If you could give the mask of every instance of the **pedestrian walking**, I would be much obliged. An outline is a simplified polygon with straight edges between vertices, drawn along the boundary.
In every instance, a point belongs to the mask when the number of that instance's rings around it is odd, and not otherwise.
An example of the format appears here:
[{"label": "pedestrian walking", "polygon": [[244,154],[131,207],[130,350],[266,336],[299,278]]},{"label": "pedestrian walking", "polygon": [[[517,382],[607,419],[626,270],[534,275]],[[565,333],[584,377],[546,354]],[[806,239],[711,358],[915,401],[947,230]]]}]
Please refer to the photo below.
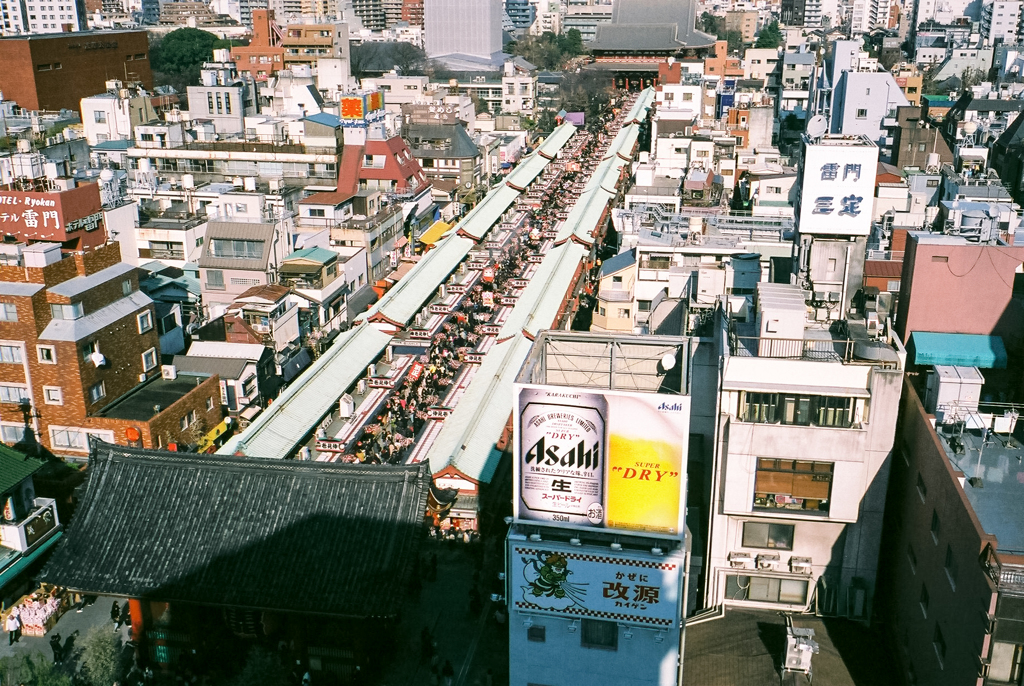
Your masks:
[{"label": "pedestrian walking", "polygon": [[53,663],[57,665],[61,664],[63,660],[63,645],[62,638],[58,632],[50,637],[49,642],[53,655]]},{"label": "pedestrian walking", "polygon": [[110,614],[111,621],[114,623],[114,631],[116,632],[119,628],[120,612],[121,614],[119,603],[115,600],[113,602]]},{"label": "pedestrian walking", "polygon": [[446,660],[441,672],[442,679],[444,686],[452,686],[455,673],[450,660]]},{"label": "pedestrian walking", "polygon": [[18,610],[15,607],[8,616],[6,621],[5,628],[8,632],[9,636],[9,645],[12,645],[20,639],[21,624]]}]

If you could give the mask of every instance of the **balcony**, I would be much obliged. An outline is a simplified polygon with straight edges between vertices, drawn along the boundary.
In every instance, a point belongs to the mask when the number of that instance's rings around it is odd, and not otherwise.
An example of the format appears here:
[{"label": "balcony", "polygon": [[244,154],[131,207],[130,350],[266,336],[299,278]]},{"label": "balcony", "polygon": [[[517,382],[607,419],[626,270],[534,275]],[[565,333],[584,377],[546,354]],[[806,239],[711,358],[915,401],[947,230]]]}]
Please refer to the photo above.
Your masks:
[{"label": "balcony", "polygon": [[55,500],[47,498],[35,498],[32,510],[18,522],[0,525],[0,541],[4,547],[24,553],[32,548],[43,539],[52,531],[58,528],[59,523],[56,511]]},{"label": "balcony", "polygon": [[864,347],[875,348],[872,341],[863,341],[844,338],[803,338],[799,339],[779,338],[770,338],[736,335],[733,331],[730,335],[730,353],[738,357],[752,357],[852,364],[865,364],[887,369],[899,369],[899,361],[893,350],[892,358],[870,359],[862,356]]}]

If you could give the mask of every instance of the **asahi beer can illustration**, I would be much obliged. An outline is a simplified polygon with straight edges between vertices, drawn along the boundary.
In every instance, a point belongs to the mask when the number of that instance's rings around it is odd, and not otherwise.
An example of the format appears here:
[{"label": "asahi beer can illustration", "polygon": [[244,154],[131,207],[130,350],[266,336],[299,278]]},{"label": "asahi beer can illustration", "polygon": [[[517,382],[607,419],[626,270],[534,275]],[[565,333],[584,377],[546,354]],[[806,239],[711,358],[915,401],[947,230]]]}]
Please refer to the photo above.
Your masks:
[{"label": "asahi beer can illustration", "polygon": [[522,388],[519,397],[519,450],[520,474],[519,491],[522,504],[529,513],[529,518],[589,526],[602,526],[604,522],[605,481],[607,452],[607,402],[602,395],[547,388]]}]

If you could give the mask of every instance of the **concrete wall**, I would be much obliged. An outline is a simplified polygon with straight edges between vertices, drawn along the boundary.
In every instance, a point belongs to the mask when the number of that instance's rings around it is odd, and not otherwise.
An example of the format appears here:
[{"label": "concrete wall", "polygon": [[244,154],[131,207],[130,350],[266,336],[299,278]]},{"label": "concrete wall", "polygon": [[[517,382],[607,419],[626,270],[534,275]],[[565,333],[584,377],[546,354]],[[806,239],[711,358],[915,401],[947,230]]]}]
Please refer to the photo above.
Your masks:
[{"label": "concrete wall", "polygon": [[[978,660],[988,652],[985,616],[995,610],[995,587],[978,560],[984,549],[995,538],[985,534],[958,481],[965,476],[954,468],[943,449],[918,396],[909,381],[905,384],[900,414],[902,420],[898,448],[893,463],[882,577],[885,582],[880,592],[879,610],[903,678],[913,674],[921,686],[965,686],[978,684]],[[952,546],[959,570],[954,591],[944,570],[947,545]],[[932,642],[937,624],[947,645],[946,660],[940,665]],[[940,533],[937,542],[930,531],[933,513],[939,517]],[[929,602],[926,614],[921,607],[922,586],[927,588]],[[923,493],[918,487],[919,476],[924,486]]]}]

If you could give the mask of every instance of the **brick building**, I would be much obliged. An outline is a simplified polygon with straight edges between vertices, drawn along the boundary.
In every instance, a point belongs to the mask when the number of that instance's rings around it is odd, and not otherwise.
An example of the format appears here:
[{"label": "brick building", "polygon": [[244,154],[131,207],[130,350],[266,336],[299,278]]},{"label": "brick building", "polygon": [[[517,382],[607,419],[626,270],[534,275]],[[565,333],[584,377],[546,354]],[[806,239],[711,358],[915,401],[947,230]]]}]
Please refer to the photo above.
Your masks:
[{"label": "brick building", "polygon": [[82,98],[105,92],[107,80],[129,76],[128,80],[140,82],[146,90],[153,90],[153,79],[149,59],[148,33],[142,29],[117,31],[92,31],[58,34],[0,37],[0,88],[5,100],[16,102],[20,107],[30,110],[78,110]]},{"label": "brick building", "polygon": [[403,0],[402,5],[402,20],[407,22],[412,26],[423,27],[423,8],[424,4],[423,0]]},{"label": "brick building", "polygon": [[159,340],[152,300],[139,290],[137,268],[122,262],[117,242],[86,252],[62,253],[58,244],[38,243],[7,254],[6,264],[0,266],[0,434],[5,443],[16,443],[35,435],[43,447],[60,454],[85,456],[90,435],[112,442],[145,446],[166,446],[170,443],[194,443],[221,422],[219,380],[215,375],[161,379]]}]

